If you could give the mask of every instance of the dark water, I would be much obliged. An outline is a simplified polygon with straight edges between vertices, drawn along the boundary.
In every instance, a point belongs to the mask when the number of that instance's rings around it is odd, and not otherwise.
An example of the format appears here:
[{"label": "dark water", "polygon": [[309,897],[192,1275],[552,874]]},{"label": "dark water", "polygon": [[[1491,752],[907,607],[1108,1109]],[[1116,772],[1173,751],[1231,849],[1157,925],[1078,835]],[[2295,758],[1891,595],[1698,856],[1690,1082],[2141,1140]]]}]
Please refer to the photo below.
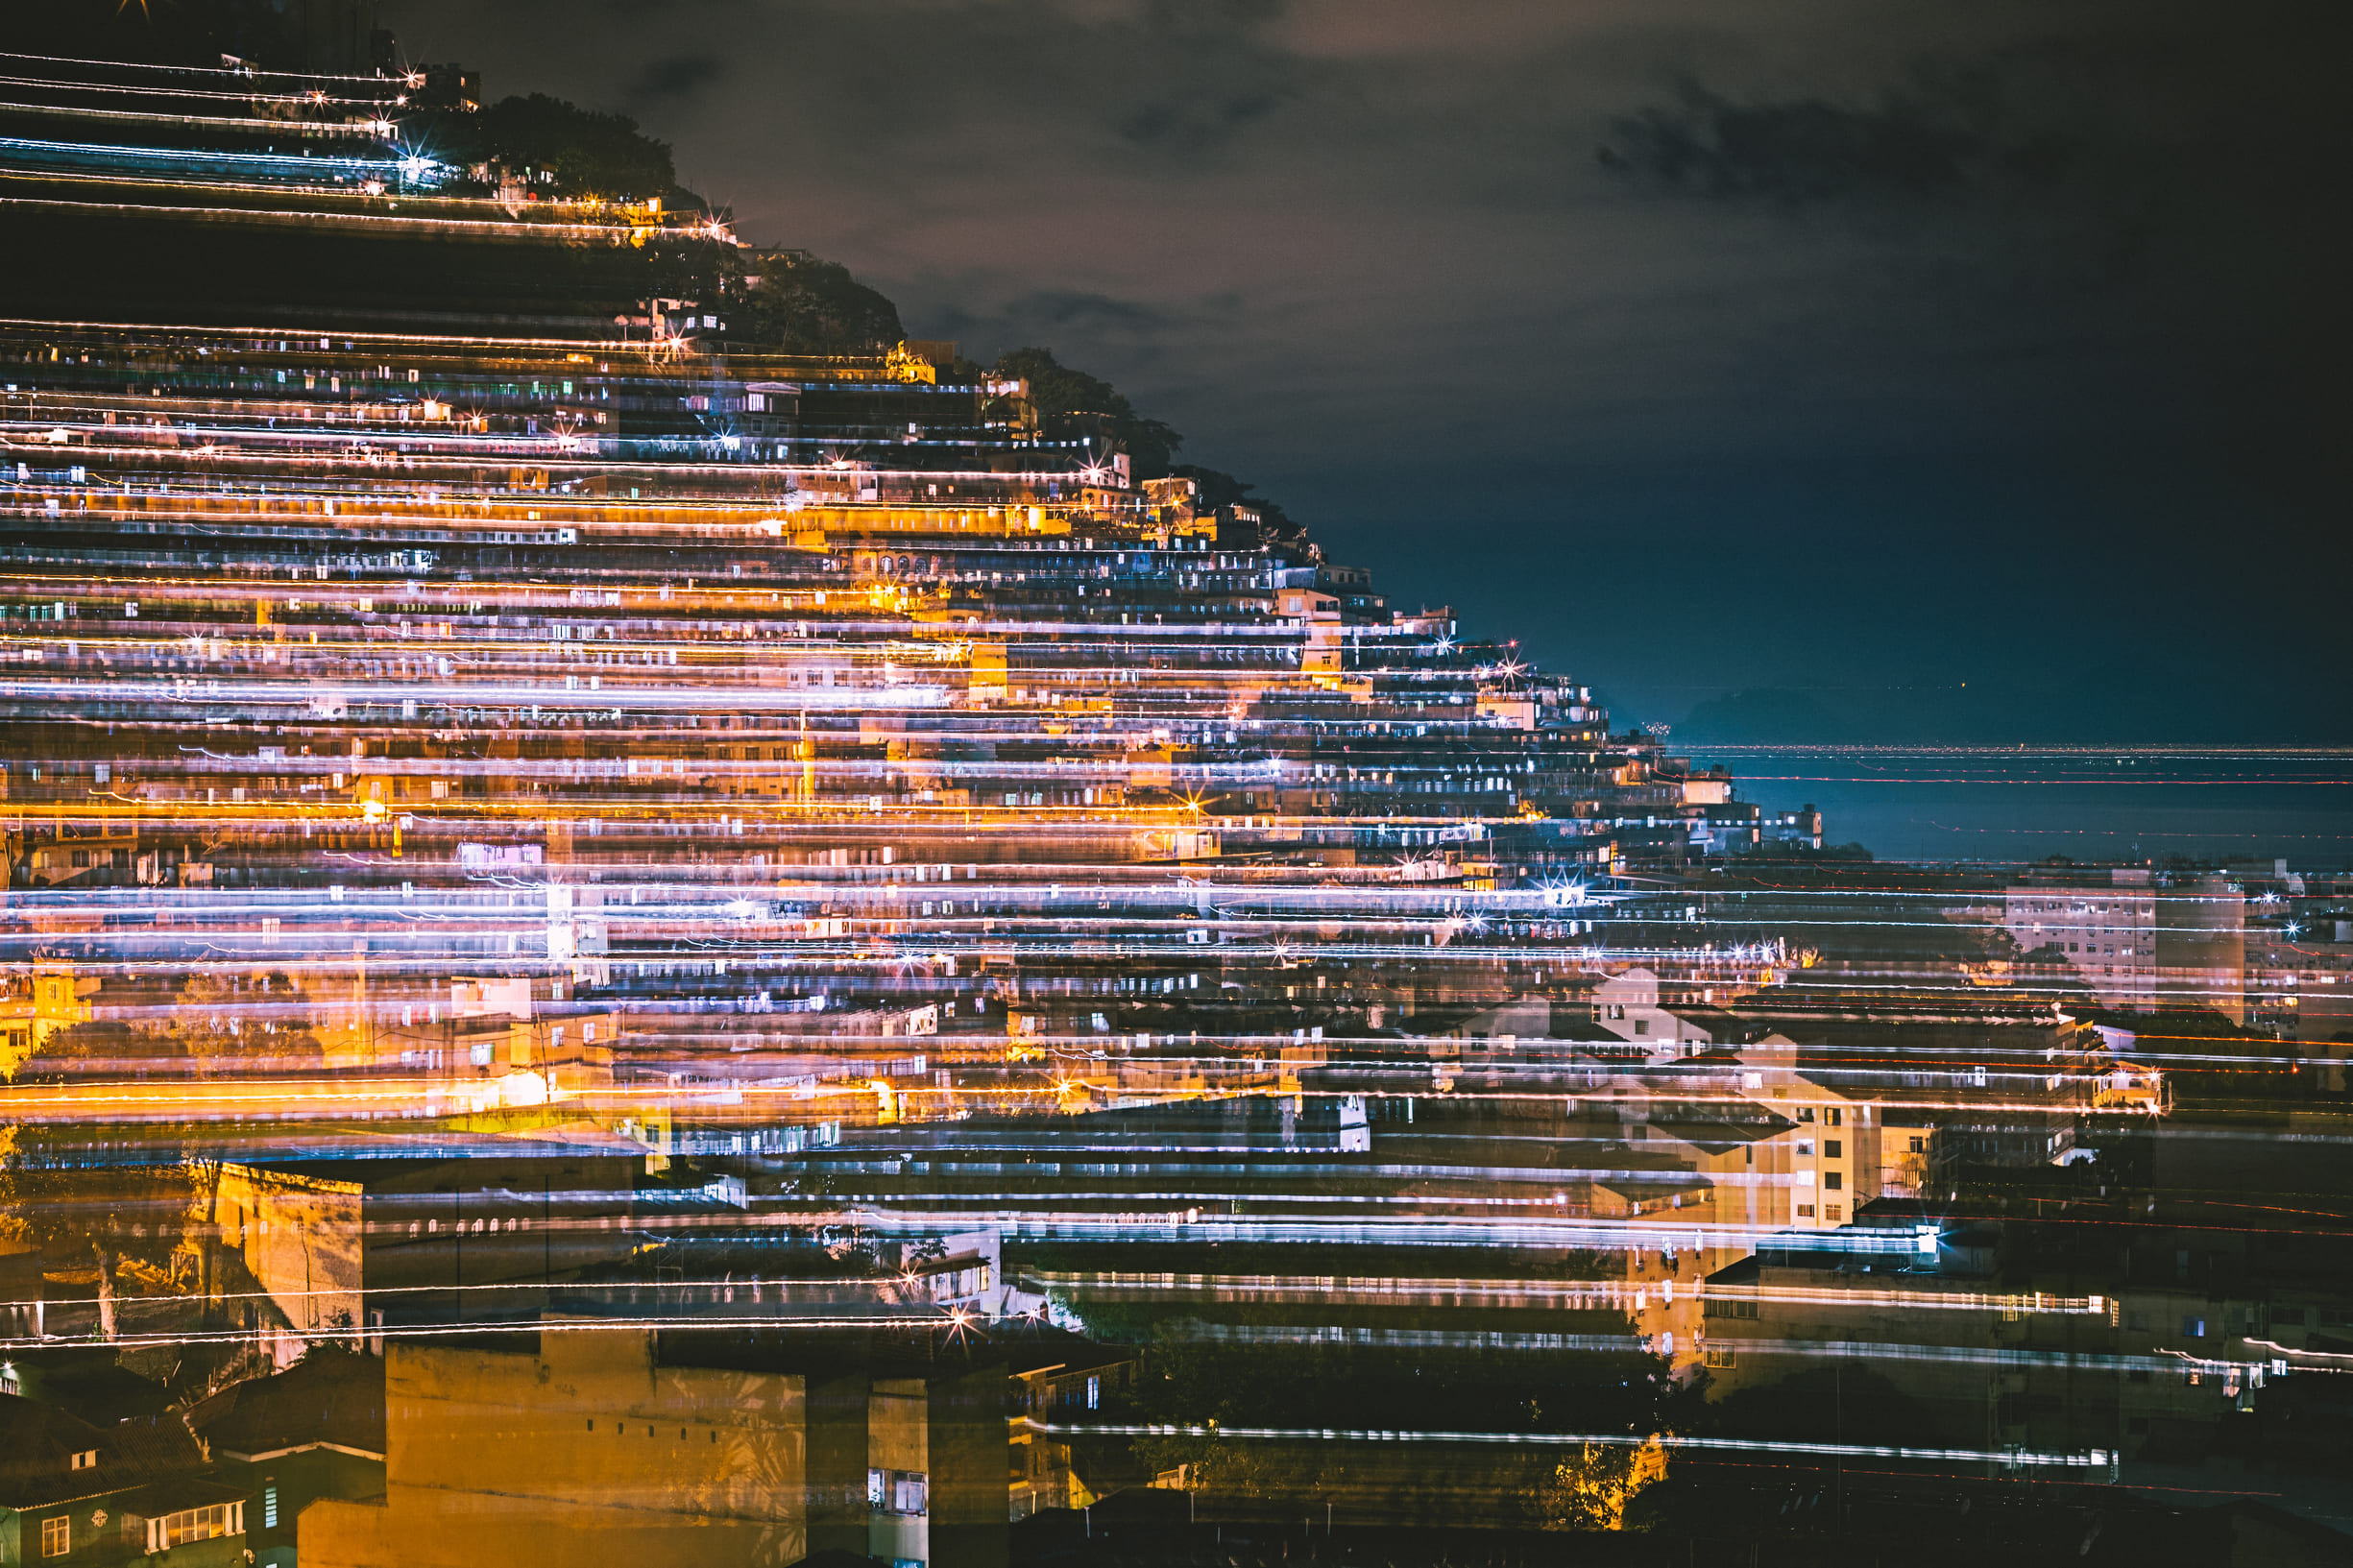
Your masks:
[{"label": "dark water", "polygon": [[1882,858],[2004,862],[2063,854],[2082,860],[2284,857],[2296,869],[2338,870],[2353,864],[2353,750],[2339,748],[1779,746],[1694,747],[1694,763],[1722,763],[1740,780],[1742,797],[1779,808],[1811,803],[1825,811],[1827,842],[1860,842]]}]

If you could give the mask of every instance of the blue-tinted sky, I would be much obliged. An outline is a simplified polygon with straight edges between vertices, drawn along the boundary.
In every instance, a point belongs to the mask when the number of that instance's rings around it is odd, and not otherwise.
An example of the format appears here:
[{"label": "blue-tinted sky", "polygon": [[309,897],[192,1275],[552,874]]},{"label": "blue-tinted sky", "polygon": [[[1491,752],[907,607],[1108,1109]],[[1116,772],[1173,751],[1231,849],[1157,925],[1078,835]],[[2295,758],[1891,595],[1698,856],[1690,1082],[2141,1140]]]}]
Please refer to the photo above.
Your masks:
[{"label": "blue-tinted sky", "polygon": [[407,56],[478,65],[492,96],[537,89],[628,112],[674,146],[686,181],[736,208],[746,236],[838,258],[899,302],[910,332],[958,338],[978,356],[1032,342],[1108,377],[1188,435],[1185,457],[1249,477],[1403,600],[1440,600],[1605,688],[1628,717],[1680,720],[1700,701],[1747,687],[1796,689],[1843,734],[2353,740],[2345,613],[2348,103],[2353,14],[2341,5],[2112,0],[385,0]]}]

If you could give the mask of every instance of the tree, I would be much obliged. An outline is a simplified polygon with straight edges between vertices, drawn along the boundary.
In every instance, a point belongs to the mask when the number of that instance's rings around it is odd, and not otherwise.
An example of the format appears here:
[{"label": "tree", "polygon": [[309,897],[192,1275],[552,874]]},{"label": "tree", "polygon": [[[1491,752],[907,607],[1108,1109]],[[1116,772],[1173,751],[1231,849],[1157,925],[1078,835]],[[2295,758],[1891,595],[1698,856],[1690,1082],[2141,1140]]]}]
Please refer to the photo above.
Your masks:
[{"label": "tree", "polygon": [[897,345],[905,335],[895,304],[879,292],[855,280],[846,266],[787,252],[760,257],[759,282],[731,314],[731,336],[794,353],[835,355],[872,353]]},{"label": "tree", "polygon": [[144,1032],[109,1019],[74,1024],[53,1031],[17,1065],[12,1080],[20,1083],[57,1083],[86,1074],[105,1073],[125,1062],[141,1060],[156,1053],[157,1043]]},{"label": "tree", "polygon": [[301,1004],[301,993],[281,971],[245,977],[202,970],[182,982],[169,1015],[161,1027],[144,1030],[167,1048],[161,1054],[176,1054],[201,1067],[247,1056],[317,1056],[322,1050],[306,1025],[284,1015]]},{"label": "tree", "polygon": [[1303,526],[1293,522],[1279,504],[1256,495],[1252,484],[1222,471],[1196,465],[1178,465],[1171,470],[1177,475],[1192,478],[1199,489],[1201,507],[1208,510],[1242,505],[1259,513],[1266,537],[1273,539],[1290,539],[1303,536]]},{"label": "tree", "polygon": [[157,1148],[147,1160],[121,1161],[70,1127],[18,1124],[0,1128],[0,1236],[72,1250],[86,1249],[97,1268],[98,1332],[105,1340],[117,1339],[116,1274],[127,1256],[166,1263],[187,1220],[194,1191],[193,1174],[175,1146]]},{"label": "tree", "polygon": [[1041,428],[1049,439],[1079,440],[1093,438],[1129,455],[1132,472],[1139,478],[1158,477],[1169,472],[1171,458],[1184,438],[1167,423],[1139,415],[1128,398],[1101,378],[1061,364],[1049,349],[1020,348],[1001,355],[994,368],[1000,378],[1028,380],[1031,402],[1040,417]]},{"label": "tree", "polygon": [[473,114],[446,114],[433,119],[433,146],[437,156],[455,162],[497,160],[518,171],[526,168],[554,175],[552,181],[539,188],[551,195],[592,195],[613,200],[694,199],[678,188],[670,145],[643,134],[633,118],[618,113],[592,110],[544,93],[508,97]]},{"label": "tree", "polygon": [[1539,1501],[1544,1528],[1578,1531],[1618,1531],[1626,1528],[1627,1506],[1638,1492],[1665,1476],[1669,1457],[1656,1435],[1639,1445],[1584,1443],[1555,1469]]}]

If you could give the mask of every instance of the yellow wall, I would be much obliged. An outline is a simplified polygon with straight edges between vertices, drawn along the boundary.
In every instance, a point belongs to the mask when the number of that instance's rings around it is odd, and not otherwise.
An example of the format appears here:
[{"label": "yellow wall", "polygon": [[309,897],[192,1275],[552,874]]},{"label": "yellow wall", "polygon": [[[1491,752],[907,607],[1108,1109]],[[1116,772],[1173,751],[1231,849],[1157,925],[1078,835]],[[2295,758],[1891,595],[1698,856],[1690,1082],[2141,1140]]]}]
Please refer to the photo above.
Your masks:
[{"label": "yellow wall", "polygon": [[304,1568],[425,1568],[507,1561],[538,1568],[647,1568],[793,1563],[810,1549],[806,1381],[799,1376],[654,1366],[649,1335],[633,1331],[550,1331],[537,1354],[393,1344],[387,1348],[387,1496],[380,1505],[325,1501],[304,1511],[301,1526]]}]

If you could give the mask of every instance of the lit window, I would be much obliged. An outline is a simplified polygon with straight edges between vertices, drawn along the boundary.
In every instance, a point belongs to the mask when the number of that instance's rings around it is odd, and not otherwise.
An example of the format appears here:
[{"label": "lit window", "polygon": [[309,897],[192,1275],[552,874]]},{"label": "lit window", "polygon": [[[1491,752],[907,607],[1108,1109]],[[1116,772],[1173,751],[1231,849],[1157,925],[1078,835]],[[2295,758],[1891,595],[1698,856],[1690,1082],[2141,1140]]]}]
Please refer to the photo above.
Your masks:
[{"label": "lit window", "polygon": [[166,1551],[186,1543],[244,1533],[243,1505],[240,1501],[183,1510],[147,1520],[147,1550],[151,1553]]},{"label": "lit window", "polygon": [[867,1495],[869,1508],[875,1511],[906,1515],[921,1515],[928,1509],[928,1477],[925,1473],[869,1468],[867,1476]]},{"label": "lit window", "polygon": [[98,1461],[98,1450],[75,1452],[71,1457],[70,1469],[77,1471],[95,1468]]},{"label": "lit window", "polygon": [[71,1530],[69,1517],[60,1516],[43,1521],[41,1529],[42,1556],[46,1557],[66,1556],[71,1550]]}]

